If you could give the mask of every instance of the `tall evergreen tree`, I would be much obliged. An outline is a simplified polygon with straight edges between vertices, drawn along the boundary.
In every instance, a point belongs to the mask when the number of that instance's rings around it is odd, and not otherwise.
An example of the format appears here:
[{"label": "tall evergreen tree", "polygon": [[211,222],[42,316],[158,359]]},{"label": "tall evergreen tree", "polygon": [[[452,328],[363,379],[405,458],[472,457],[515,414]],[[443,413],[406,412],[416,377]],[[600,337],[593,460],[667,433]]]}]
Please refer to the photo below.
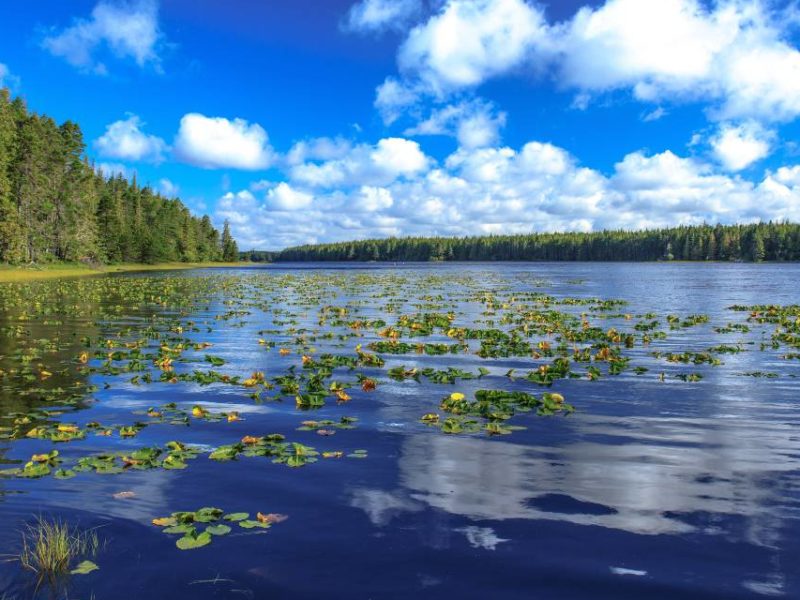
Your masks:
[{"label": "tall evergreen tree", "polygon": [[239,258],[239,254],[237,245],[231,234],[229,222],[226,220],[224,224],[221,242],[222,246],[222,260],[226,262],[236,262]]},{"label": "tall evergreen tree", "polygon": [[23,259],[22,229],[19,222],[19,217],[12,184],[14,179],[13,169],[17,153],[17,127],[15,117],[15,109],[10,100],[8,89],[0,89],[0,261],[16,263]]}]

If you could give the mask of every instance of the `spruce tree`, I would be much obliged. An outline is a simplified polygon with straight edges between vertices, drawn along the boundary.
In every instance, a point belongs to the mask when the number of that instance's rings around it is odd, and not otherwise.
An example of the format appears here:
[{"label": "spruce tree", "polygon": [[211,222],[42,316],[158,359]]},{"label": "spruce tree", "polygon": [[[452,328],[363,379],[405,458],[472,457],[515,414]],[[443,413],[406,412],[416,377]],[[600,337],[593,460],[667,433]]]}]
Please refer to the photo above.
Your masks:
[{"label": "spruce tree", "polygon": [[238,248],[236,243],[231,234],[230,229],[229,222],[226,220],[224,224],[221,242],[222,246],[222,260],[226,262],[238,262]]}]

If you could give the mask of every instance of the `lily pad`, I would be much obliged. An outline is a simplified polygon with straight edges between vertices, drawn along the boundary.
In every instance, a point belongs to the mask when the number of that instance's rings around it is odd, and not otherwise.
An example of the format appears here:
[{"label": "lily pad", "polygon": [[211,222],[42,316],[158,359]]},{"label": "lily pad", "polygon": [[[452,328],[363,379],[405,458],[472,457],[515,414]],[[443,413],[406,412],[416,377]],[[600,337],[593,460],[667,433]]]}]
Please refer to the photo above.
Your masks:
[{"label": "lily pad", "polygon": [[245,520],[239,521],[239,526],[245,529],[259,528],[263,528],[265,529],[270,527],[272,523],[266,522],[262,522],[255,520],[249,520]]},{"label": "lily pad", "polygon": [[206,527],[205,531],[215,536],[221,536],[230,533],[231,527],[227,525],[223,524],[217,524]]},{"label": "lily pad", "polygon": [[211,534],[207,532],[203,532],[196,535],[187,535],[178,539],[176,542],[177,547],[182,550],[187,550],[199,548],[209,544],[211,542],[212,538]]},{"label": "lily pad", "polygon": [[78,575],[85,575],[99,569],[99,566],[93,562],[89,560],[84,560],[76,566],[76,568],[70,571],[71,574]]},{"label": "lily pad", "polygon": [[241,512],[235,513],[230,513],[223,516],[223,520],[237,522],[245,520],[249,518],[249,513]]}]

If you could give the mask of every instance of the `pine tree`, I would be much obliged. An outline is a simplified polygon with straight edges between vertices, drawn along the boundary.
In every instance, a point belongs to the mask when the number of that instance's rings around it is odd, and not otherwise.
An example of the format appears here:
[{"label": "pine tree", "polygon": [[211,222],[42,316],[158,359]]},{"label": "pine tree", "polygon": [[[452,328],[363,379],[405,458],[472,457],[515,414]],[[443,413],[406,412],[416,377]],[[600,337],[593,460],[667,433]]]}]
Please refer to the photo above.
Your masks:
[{"label": "pine tree", "polygon": [[226,220],[224,224],[221,242],[222,248],[222,260],[226,262],[238,262],[239,254],[237,245],[231,234],[230,229],[229,222]]},{"label": "pine tree", "polygon": [[8,262],[15,263],[23,260],[23,253],[22,232],[19,222],[19,216],[13,192],[12,183],[13,177],[12,168],[17,152],[17,139],[16,124],[14,116],[15,110],[10,100],[8,90],[0,88],[0,262]]},{"label": "pine tree", "polygon": [[763,236],[759,229],[757,229],[752,233],[750,249],[750,260],[754,262],[760,262],[764,260],[765,256],[765,248]]}]

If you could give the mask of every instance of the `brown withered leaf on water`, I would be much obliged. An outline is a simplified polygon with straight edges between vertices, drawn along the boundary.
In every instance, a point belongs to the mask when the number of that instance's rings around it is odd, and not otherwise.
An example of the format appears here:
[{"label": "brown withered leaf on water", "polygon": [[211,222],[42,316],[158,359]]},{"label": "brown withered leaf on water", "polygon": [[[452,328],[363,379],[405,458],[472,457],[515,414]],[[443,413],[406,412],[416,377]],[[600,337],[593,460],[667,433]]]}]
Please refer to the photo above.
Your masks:
[{"label": "brown withered leaf on water", "polygon": [[259,512],[256,516],[258,522],[271,524],[278,523],[282,522],[288,519],[288,515],[281,514],[275,513],[264,514]]}]

